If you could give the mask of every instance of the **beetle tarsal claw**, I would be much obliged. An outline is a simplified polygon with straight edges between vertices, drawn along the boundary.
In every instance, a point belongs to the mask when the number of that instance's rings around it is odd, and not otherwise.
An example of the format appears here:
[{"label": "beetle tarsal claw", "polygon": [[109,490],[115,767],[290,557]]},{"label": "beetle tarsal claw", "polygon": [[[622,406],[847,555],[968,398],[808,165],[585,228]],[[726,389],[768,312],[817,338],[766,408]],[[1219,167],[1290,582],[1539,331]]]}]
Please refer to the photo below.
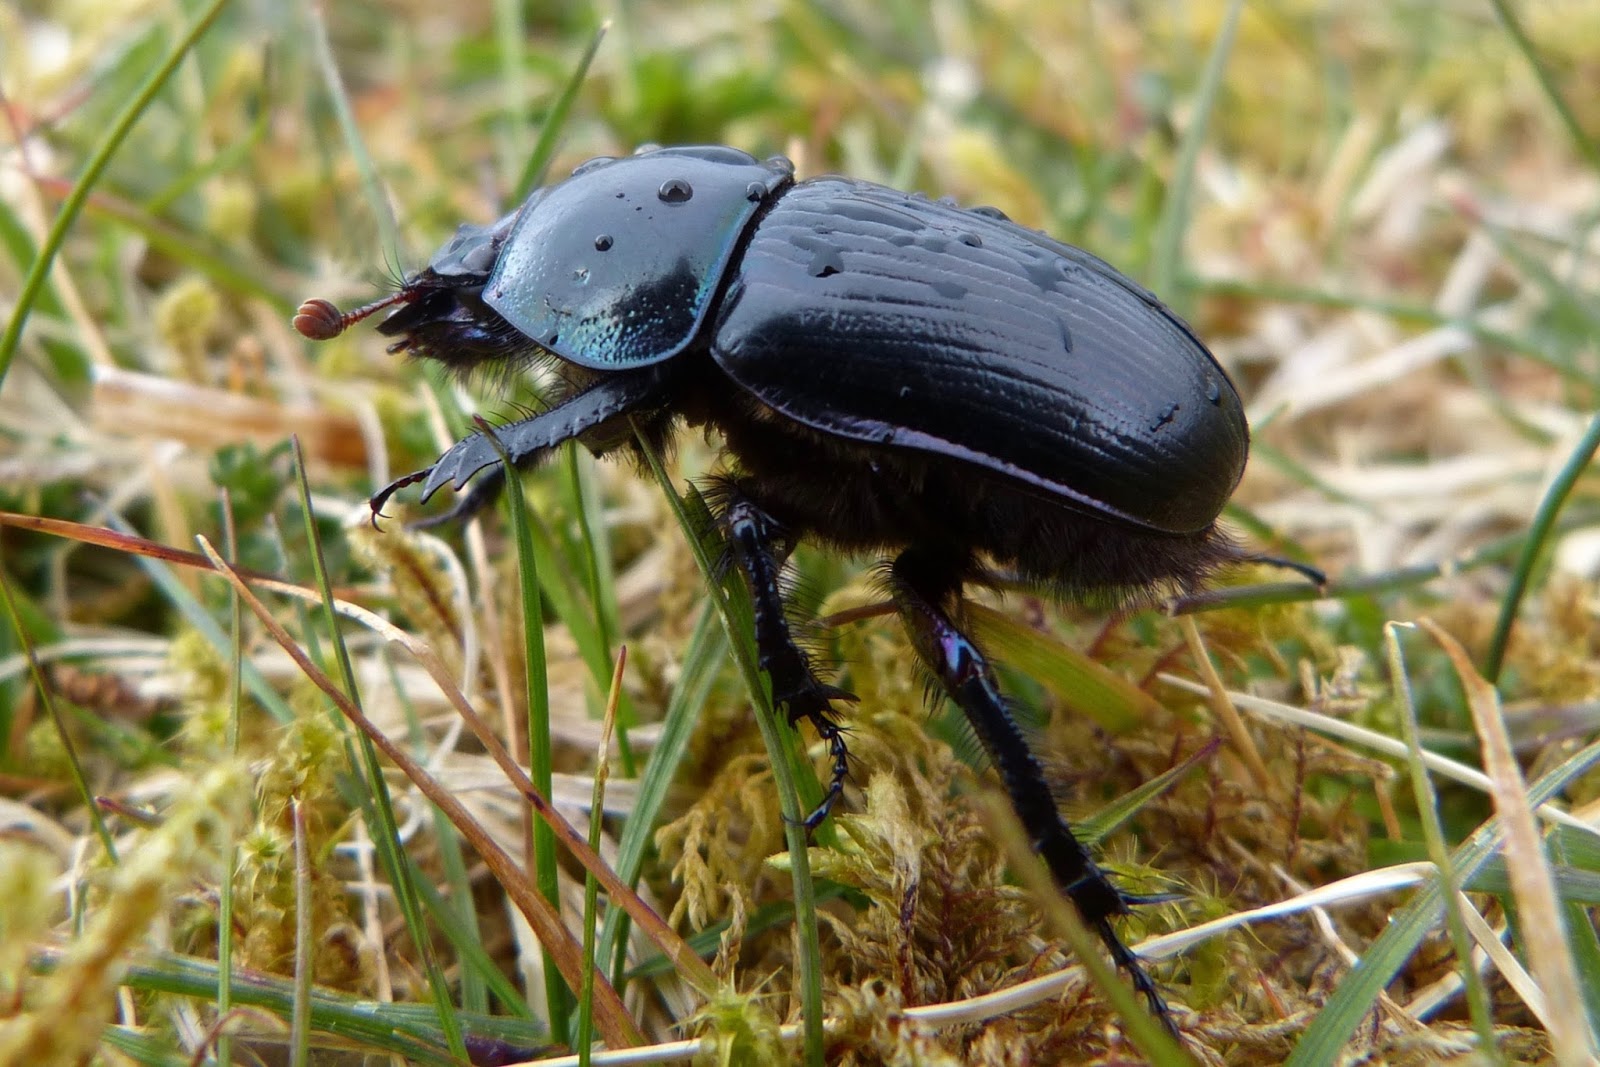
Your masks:
[{"label": "beetle tarsal claw", "polygon": [[831,772],[824,796],[815,808],[799,822],[809,831],[813,831],[824,822],[843,793],[845,781],[850,777],[850,755],[847,743],[848,728],[838,722],[831,701],[856,703],[860,700],[855,694],[841,688],[823,683],[814,677],[807,664],[803,681],[796,691],[779,697],[775,695],[775,704],[784,709],[792,726],[802,719],[810,721],[818,736],[827,745],[831,764]]},{"label": "beetle tarsal claw", "polygon": [[1155,906],[1180,902],[1184,899],[1181,894],[1171,893],[1135,894],[1120,892],[1123,903],[1129,908]]},{"label": "beetle tarsal claw", "polygon": [[1113,961],[1128,978],[1135,991],[1145,999],[1147,1008],[1173,1039],[1182,1045],[1183,1038],[1175,1019],[1160,990],[1137,956],[1124,945],[1107,919],[1101,919],[1092,924],[1101,941],[1112,957]]},{"label": "beetle tarsal claw", "polygon": [[368,502],[371,513],[371,524],[378,529],[378,521],[382,514],[382,510],[390,498],[397,492],[426,478],[435,470],[433,466],[395,479],[369,498]]}]

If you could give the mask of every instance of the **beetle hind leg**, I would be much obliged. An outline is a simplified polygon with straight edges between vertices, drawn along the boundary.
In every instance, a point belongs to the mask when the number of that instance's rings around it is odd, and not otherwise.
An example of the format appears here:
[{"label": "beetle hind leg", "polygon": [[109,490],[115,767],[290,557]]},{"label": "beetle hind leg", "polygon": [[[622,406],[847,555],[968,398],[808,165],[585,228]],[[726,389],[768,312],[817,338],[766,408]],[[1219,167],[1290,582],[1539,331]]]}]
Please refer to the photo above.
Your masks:
[{"label": "beetle hind leg", "polygon": [[1115,887],[1060,815],[1046,777],[1006,703],[990,666],[973,640],[965,634],[946,607],[957,599],[968,560],[952,561],[933,554],[909,548],[890,567],[890,590],[918,653],[952,701],[961,708],[996,767],[1017,816],[1036,851],[1042,856],[1058,886],[1069,898],[1167,1030],[1177,1037],[1176,1026],[1159,990],[1135,955],[1122,943],[1111,923],[1112,918],[1126,913],[1134,900]]},{"label": "beetle hind leg", "polygon": [[822,823],[842,794],[850,768],[845,728],[838,722],[833,701],[855,702],[856,696],[819,680],[806,653],[796,644],[785,612],[780,576],[784,555],[778,548],[788,540],[782,527],[733,482],[720,484],[715,495],[722,524],[726,530],[732,557],[742,572],[752,596],[755,636],[760,666],[770,677],[774,705],[785,709],[791,726],[806,718],[828,747],[832,763],[831,775],[821,802],[803,821],[809,831]]}]

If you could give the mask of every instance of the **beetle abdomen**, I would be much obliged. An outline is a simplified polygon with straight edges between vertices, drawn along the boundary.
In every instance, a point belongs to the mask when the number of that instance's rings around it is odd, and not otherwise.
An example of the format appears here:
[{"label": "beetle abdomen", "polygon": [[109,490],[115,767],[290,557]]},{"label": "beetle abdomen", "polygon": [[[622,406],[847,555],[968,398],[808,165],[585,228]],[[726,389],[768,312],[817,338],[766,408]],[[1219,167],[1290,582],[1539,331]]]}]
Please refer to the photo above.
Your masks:
[{"label": "beetle abdomen", "polygon": [[1045,490],[1096,514],[1166,533],[1191,534],[1209,528],[1243,472],[1249,436],[1238,396],[1217,362],[1184,325],[1152,296],[1093,256],[987,212],[965,210],[850,178],[823,178],[792,187],[758,223],[712,326],[713,355],[731,378],[769,406],[822,432],[969,461]]}]

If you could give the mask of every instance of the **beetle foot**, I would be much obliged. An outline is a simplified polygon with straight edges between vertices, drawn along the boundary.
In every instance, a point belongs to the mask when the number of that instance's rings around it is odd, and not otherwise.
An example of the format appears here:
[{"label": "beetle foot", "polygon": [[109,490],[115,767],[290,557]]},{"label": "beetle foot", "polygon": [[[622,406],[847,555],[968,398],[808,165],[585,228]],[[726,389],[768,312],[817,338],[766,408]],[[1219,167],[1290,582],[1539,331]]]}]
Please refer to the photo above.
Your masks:
[{"label": "beetle foot", "polygon": [[810,721],[819,738],[827,743],[832,762],[831,774],[822,800],[801,822],[809,834],[825,821],[842,795],[845,781],[849,775],[849,753],[845,736],[848,732],[837,720],[831,701],[857,702],[856,694],[821,682],[807,671],[806,681],[781,696],[775,695],[774,704],[785,708],[791,726],[795,726],[803,719]]},{"label": "beetle foot", "polygon": [[[493,503],[503,489],[505,480],[503,468],[496,468],[480,476],[466,493],[460,495],[449,509],[436,515],[423,517],[407,523],[407,529],[423,530],[465,521]],[[437,476],[438,463],[431,467],[395,479],[369,498],[372,525],[376,528],[388,501],[401,490]]]},{"label": "beetle foot", "polygon": [[400,490],[422,481],[430,476],[434,468],[430,467],[395,479],[370,497],[368,502],[371,513],[370,522],[374,528],[378,528],[383,508],[391,497]]},{"label": "beetle foot", "polygon": [[1161,1024],[1170,1036],[1182,1046],[1183,1038],[1174,1018],[1157,985],[1144,968],[1138,957],[1124,945],[1112,927],[1109,919],[1102,918],[1091,924],[1116,965],[1127,977],[1134,990],[1143,997],[1150,1012]]}]

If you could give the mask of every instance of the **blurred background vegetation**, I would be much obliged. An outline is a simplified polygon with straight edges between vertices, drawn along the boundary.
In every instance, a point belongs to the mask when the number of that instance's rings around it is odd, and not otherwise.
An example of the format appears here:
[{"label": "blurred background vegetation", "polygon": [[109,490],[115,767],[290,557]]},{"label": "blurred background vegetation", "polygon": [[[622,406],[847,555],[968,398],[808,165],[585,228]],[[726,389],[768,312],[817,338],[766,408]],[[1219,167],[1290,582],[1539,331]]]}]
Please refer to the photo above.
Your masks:
[{"label": "blurred background vegetation", "polygon": [[[1080,978],[998,1009],[922,1015],[1070,967],[1074,957],[1007,873],[966,738],[923,702],[898,623],[874,616],[871,561],[799,555],[801,599],[829,624],[813,637],[854,693],[852,791],[810,853],[819,902],[795,905],[769,758],[673,501],[649,475],[572,450],[527,479],[531,526],[519,539],[502,517],[433,537],[367,526],[366,495],[436,456],[479,412],[504,419],[537,400],[538,382],[452,383],[386,352],[371,329],[312,347],[287,322],[305,296],[352,305],[384,294],[464,221],[488,222],[516,205],[531,179],[646,143],[713,142],[1004,211],[1118,264],[1187,316],[1240,385],[1256,431],[1251,465],[1227,519],[1255,545],[1328,570],[1326,597],[1265,567],[1230,576],[1215,596],[1111,617],[1019,595],[985,599],[984,634],[1013,666],[1004,681],[1035,716],[1066,810],[1099,833],[1104,861],[1130,889],[1173,896],[1121,924],[1128,940],[1170,935],[1337,882],[1337,909],[1209,932],[1154,968],[1198,1060],[1209,1063],[1436,1062],[1579,1062],[1600,1011],[1600,855],[1595,846],[1600,493],[1588,473],[1600,363],[1600,6],[1592,2],[879,2],[203,4],[20,0],[0,7],[0,489],[0,571],[9,612],[0,647],[0,1063],[518,1059],[579,1044],[589,1016],[611,1043],[705,1037],[728,1063],[800,1057],[794,1026],[811,989],[830,1019],[830,1063],[1124,1062],[1141,1054],[1099,987]],[[637,1032],[561,981],[509,884],[538,840],[520,793],[422,668],[428,650],[498,737],[548,773],[555,804],[713,969],[665,959],[671,939],[608,919],[592,949]],[[261,595],[307,656],[463,806],[445,814],[387,759],[379,761],[259,620],[192,560],[157,558],[133,536],[191,552],[199,535],[241,564],[314,591]],[[537,866],[577,939],[598,905],[566,852]],[[1572,814],[1531,837],[1515,769]],[[670,461],[678,491],[714,464],[715,443],[690,438]],[[1431,778],[1388,737],[1489,772],[1499,788],[1436,761]],[[793,935],[797,913],[822,923],[816,973]],[[1199,655],[1248,717],[1229,731]],[[603,801],[593,794],[604,723],[614,723]],[[1425,887],[1398,891],[1363,872],[1411,872]],[[1427,615],[1438,633],[1385,629]]]}]

